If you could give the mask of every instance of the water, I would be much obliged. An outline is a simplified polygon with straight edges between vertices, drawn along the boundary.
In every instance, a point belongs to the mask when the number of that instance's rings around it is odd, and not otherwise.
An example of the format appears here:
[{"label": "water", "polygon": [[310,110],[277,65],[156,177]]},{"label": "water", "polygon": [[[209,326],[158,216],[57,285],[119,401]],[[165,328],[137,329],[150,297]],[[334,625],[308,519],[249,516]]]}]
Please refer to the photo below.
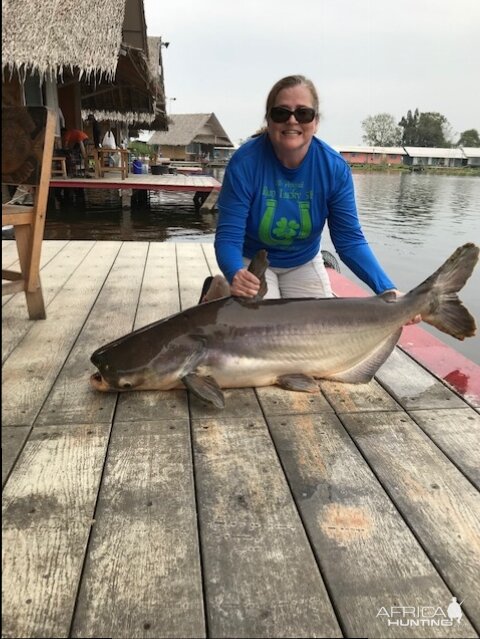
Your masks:
[{"label": "water", "polygon": [[[480,243],[480,178],[466,176],[438,175],[396,172],[360,172],[354,173],[354,178],[358,207],[364,231],[380,262],[400,290],[406,291],[418,284],[435,270],[457,247],[466,242]],[[85,211],[80,207],[61,212],[50,211],[47,216],[45,239],[97,239],[175,241],[213,241],[216,222],[216,213],[201,214],[195,211],[191,194],[174,194],[167,192],[158,192],[150,197],[150,209],[137,210]],[[472,360],[480,364],[480,335],[460,342],[422,323],[422,326]],[[461,293],[461,297],[480,327],[480,264]],[[334,251],[329,235],[325,232],[321,248]],[[343,264],[341,271],[368,290]],[[224,169],[219,169],[212,174],[221,181]]]}]

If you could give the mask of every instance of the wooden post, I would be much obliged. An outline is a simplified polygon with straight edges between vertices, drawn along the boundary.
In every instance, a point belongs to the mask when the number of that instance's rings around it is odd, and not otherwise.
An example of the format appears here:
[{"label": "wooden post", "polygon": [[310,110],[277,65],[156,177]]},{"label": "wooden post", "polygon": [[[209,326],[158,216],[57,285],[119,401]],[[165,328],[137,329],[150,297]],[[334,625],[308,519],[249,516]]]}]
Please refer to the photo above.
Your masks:
[{"label": "wooden post", "polygon": [[205,200],[201,205],[200,212],[209,212],[216,208],[216,204],[219,196],[219,190],[212,189]]}]

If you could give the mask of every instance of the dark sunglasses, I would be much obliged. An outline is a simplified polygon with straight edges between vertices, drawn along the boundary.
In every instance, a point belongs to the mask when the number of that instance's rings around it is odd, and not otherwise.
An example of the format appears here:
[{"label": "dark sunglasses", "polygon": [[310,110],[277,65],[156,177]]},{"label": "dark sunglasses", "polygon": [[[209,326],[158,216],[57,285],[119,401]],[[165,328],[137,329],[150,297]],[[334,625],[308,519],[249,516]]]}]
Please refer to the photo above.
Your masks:
[{"label": "dark sunglasses", "polygon": [[294,116],[298,123],[303,124],[311,123],[317,115],[315,109],[307,107],[299,107],[292,111],[286,108],[278,106],[270,108],[270,117],[274,123],[286,123],[292,114]]}]

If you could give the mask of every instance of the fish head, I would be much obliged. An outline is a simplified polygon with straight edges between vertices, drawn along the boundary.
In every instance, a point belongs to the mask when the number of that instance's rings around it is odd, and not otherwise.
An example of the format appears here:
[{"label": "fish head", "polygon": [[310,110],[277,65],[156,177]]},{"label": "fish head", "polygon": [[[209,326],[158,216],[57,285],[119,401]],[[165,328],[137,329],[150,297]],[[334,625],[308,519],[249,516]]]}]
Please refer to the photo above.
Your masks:
[{"label": "fish head", "polygon": [[204,337],[178,333],[175,335],[171,333],[160,334],[151,329],[138,331],[130,334],[96,350],[90,358],[97,370],[90,378],[90,382],[95,390],[116,392],[138,390],[165,390],[181,386],[180,380],[197,366],[205,353],[205,342]]},{"label": "fish head", "polygon": [[120,354],[108,349],[100,349],[91,355],[91,360],[98,370],[90,376],[90,382],[95,390],[106,392],[110,391],[114,392],[134,390],[139,390],[145,387],[146,380],[151,380],[152,375],[148,365],[144,365],[136,366],[127,356],[121,361],[119,357]]}]

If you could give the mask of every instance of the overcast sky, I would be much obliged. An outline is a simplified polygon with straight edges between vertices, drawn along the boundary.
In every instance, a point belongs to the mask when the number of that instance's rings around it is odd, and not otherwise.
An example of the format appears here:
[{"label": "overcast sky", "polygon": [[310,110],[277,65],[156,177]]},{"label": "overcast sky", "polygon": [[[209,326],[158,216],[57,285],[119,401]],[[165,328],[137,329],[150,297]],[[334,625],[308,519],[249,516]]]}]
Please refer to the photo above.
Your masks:
[{"label": "overcast sky", "polygon": [[317,135],[331,145],[362,145],[362,120],[369,115],[385,112],[390,113],[398,120],[410,109],[440,112],[448,118],[454,134],[472,128],[480,129],[480,0],[261,0],[144,0],[148,36],[159,36],[170,45],[162,50],[168,113],[214,113],[235,145],[262,126],[266,96],[272,85],[284,75],[300,73],[313,79],[320,95],[322,119]]}]

